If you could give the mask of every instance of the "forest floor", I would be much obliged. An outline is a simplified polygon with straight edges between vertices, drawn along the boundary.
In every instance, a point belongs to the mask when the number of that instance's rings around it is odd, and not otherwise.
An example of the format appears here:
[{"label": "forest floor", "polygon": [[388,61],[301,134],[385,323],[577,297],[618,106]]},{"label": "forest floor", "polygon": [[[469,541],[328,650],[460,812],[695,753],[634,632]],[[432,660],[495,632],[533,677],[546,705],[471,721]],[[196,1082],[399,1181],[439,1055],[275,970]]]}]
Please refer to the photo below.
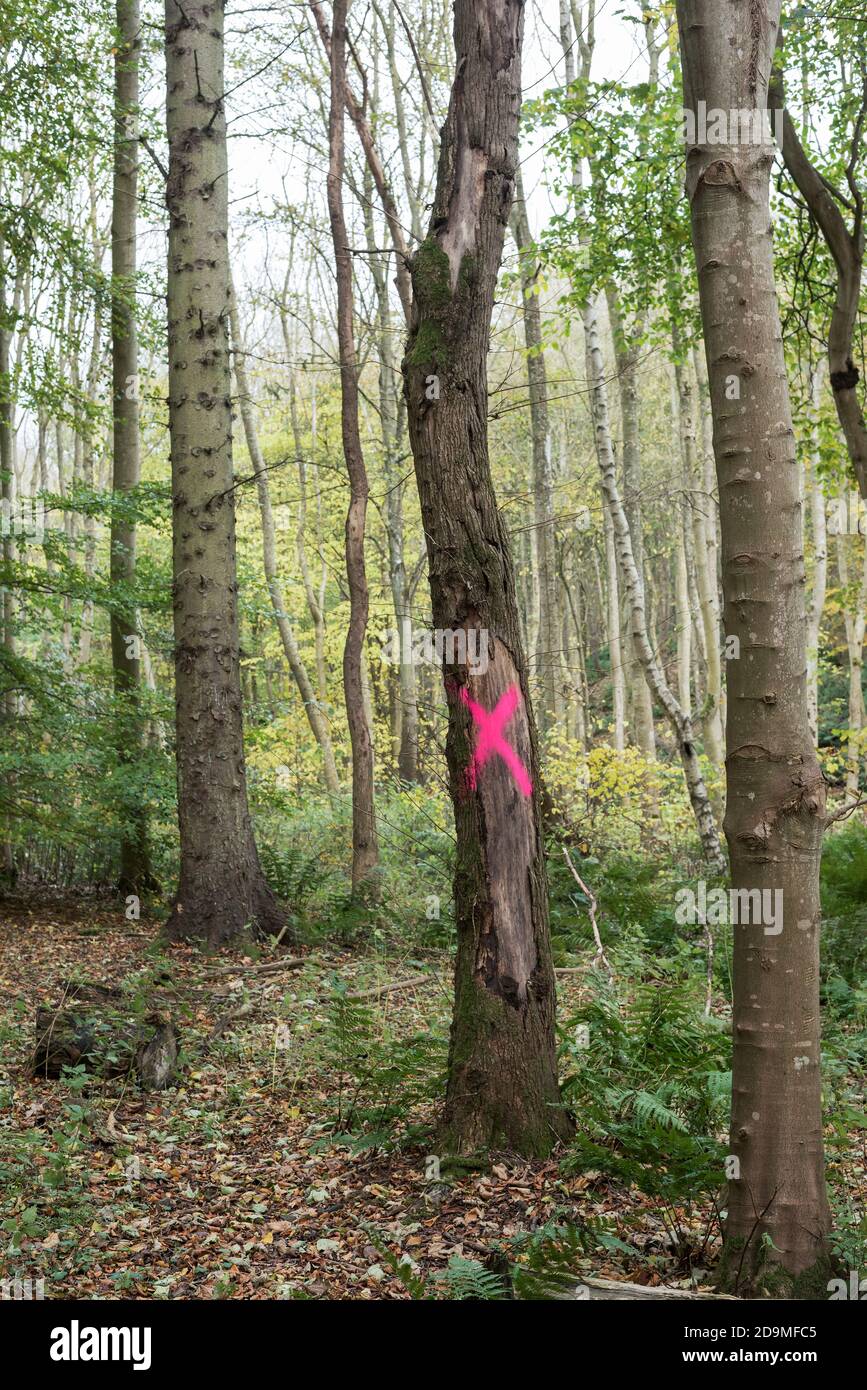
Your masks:
[{"label": "forest floor", "polygon": [[[421,1136],[394,1149],[356,1152],[338,1137],[353,1103],[353,1080],[334,1059],[334,990],[375,990],[420,973],[419,965],[370,953],[312,948],[294,969],[280,955],[211,957],[159,943],[156,923],[127,922],[115,904],[22,902],[4,909],[0,923],[0,1179],[5,1190],[0,1278],[44,1278],[46,1298],[404,1299],[411,1295],[394,1268],[402,1259],[434,1295],[453,1256],[497,1268],[497,1251],[554,1218],[602,1224],[613,1236],[609,1247],[581,1252],[575,1272],[650,1285],[707,1286],[705,1270],[716,1257],[718,1225],[712,1207],[663,1212],[652,1199],[591,1172],[565,1177],[557,1156],[540,1163],[496,1155],[486,1171],[450,1172],[433,1181],[428,1160],[436,1106],[423,1098],[412,1118]],[[183,1035],[178,1084],[164,1092],[142,1092],[134,1081],[50,1081],[28,1074],[37,1004],[56,1002],[68,977],[110,984],[130,981],[172,1014]],[[422,982],[367,998],[376,1028],[403,1037],[445,1036],[450,1004],[449,961],[432,955]],[[565,1005],[580,997],[583,974],[572,971],[558,980]],[[692,1252],[689,1263],[672,1253],[672,1229],[681,1232]]]}]

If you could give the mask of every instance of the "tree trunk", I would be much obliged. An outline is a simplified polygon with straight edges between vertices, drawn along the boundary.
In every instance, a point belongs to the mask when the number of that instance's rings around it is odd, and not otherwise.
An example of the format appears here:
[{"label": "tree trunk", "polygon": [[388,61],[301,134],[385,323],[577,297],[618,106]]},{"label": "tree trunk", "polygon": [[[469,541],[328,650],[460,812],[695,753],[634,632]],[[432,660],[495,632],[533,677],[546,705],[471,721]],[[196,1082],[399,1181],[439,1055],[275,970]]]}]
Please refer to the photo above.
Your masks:
[{"label": "tree trunk", "polygon": [[248,810],[240,685],[229,347],[230,285],[227,240],[228,201],[223,69],[223,0],[167,0],[165,37],[169,168],[166,196],[170,222],[168,271],[169,416],[171,440],[178,801],[181,853],[179,886],[168,925],[172,938],[198,938],[213,946],[238,936],[251,923],[261,931],[280,931],[284,920],[260,868]]},{"label": "tree trunk", "polygon": [[[819,866],[825,817],[825,787],[810,735],[805,674],[804,559],[797,462],[774,277],[769,211],[769,183],[773,146],[729,131],[730,143],[687,148],[687,184],[706,344],[720,501],[726,633],[738,639],[739,659],[730,662],[728,674],[726,830],[735,890],[782,892],[782,922],[740,924],[734,932],[732,1153],[739,1170],[729,1185],[723,1278],[732,1288],[792,1291],[799,1297],[826,1297],[830,1216],[825,1188],[820,1075],[819,980]],[[780,13],[780,0],[763,0],[746,8],[733,0],[677,0],[686,109],[696,116],[699,99],[710,109],[760,111],[767,105],[767,89]]]},{"label": "tree trunk", "polygon": [[444,1141],[455,1152],[502,1146],[527,1154],[544,1154],[569,1128],[559,1102],[554,1033],[555,990],[549,941],[536,738],[519,627],[513,561],[491,478],[487,438],[487,354],[494,294],[515,181],[523,8],[519,0],[456,0],[454,9],[455,75],[442,140],[431,226],[412,263],[413,315],[403,370],[410,432],[428,552],[434,626],[485,634],[489,645],[487,666],[444,661],[449,718],[446,750],[457,837],[455,908],[458,938]]},{"label": "tree trunk", "polygon": [[350,500],[345,529],[345,555],[350,598],[350,616],[343,660],[344,690],[352,751],[353,824],[352,893],[374,890],[378,860],[378,844],[374,802],[374,766],[372,730],[365,704],[364,667],[364,645],[369,609],[369,602],[364,553],[366,514],[369,489],[358,424],[358,366],[354,339],[352,265],[343,205],[345,69],[347,0],[336,0],[333,7],[330,60],[331,88],[327,197],[334,252],[337,283],[337,331],[340,360],[342,444],[350,483]]},{"label": "tree trunk", "polygon": [[259,440],[253,401],[248,382],[244,349],[234,290],[231,294],[230,322],[233,359],[239,404],[248,451],[256,481],[263,543],[263,566],[274,615],[287,663],[295,680],[311,730],[323,755],[323,772],[326,790],[335,796],[339,791],[339,781],[327,721],[321,709],[305,666],[290,622],[278,573],[275,525],[271,503],[267,469]]},{"label": "tree trunk", "polygon": [[[141,652],[138,615],[133,595],[136,567],[136,523],[124,514],[126,496],[140,481],[138,350],[135,302],[137,257],[136,229],[138,184],[139,57],[141,37],[139,0],[117,0],[118,45],[115,54],[113,202],[111,240],[112,272],[111,334],[112,338],[113,461],[112,488],[116,505],[112,511],[110,543],[110,579],[113,599],[110,619],[113,680],[117,714],[117,754],[120,765],[132,771],[144,751],[140,716]],[[123,821],[118,888],[122,894],[135,893],[153,884],[149,860],[146,810],[134,776],[121,779]]]}]

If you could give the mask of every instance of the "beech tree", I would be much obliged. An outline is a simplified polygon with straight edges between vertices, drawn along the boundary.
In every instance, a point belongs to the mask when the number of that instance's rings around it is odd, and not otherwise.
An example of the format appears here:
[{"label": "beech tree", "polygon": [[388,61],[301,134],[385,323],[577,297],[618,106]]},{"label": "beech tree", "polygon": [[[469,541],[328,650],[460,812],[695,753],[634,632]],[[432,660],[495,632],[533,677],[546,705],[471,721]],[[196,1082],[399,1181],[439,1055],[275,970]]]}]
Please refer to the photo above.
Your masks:
[{"label": "beech tree", "polygon": [[168,287],[169,419],[171,442],[178,812],[181,847],[179,883],[168,925],[173,938],[201,938],[213,947],[238,935],[251,925],[264,932],[280,931],[284,920],[260,867],[248,809],[240,690],[229,342],[230,280],[227,239],[228,197],[223,68],[223,0],[197,0],[185,5],[166,0],[165,43],[169,161],[166,200],[169,214]]},{"label": "beech tree", "polygon": [[460,1153],[505,1145],[527,1154],[544,1154],[569,1128],[559,1104],[554,1039],[555,999],[540,818],[538,754],[509,541],[493,488],[487,442],[487,355],[494,293],[515,186],[523,10],[520,0],[456,0],[454,9],[455,75],[441,141],[435,198],[427,236],[411,261],[413,308],[403,368],[409,427],[427,545],[434,625],[443,630],[487,631],[490,660],[485,673],[466,666],[444,666],[449,718],[446,751],[457,838],[457,864],[454,889],[458,944],[444,1129],[447,1145]]},{"label": "beech tree", "polygon": [[[738,641],[738,659],[729,662],[726,734],[727,805],[724,825],[735,889],[782,891],[783,922],[771,935],[758,920],[734,928],[732,1162],[726,1224],[725,1281],[736,1289],[780,1289],[818,1296],[827,1282],[830,1215],[825,1187],[820,1072],[819,943],[819,867],[825,818],[825,786],[810,731],[806,675],[803,535],[795,443],[775,286],[768,185],[774,149],[762,127],[780,12],[780,0],[763,0],[746,10],[737,0],[677,0],[685,108],[697,118],[699,101],[725,114],[727,140],[719,145],[688,144],[686,177],[706,345],[720,504],[725,630]],[[741,121],[740,113],[759,113],[758,121]]]}]

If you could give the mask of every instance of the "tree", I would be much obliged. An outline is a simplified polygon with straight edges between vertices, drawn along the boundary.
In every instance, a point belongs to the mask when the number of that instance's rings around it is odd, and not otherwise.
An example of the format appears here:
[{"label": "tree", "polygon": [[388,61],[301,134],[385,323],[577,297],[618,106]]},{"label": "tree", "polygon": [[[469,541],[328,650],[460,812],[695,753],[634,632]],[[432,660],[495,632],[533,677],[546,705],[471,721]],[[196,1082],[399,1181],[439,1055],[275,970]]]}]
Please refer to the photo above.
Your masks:
[{"label": "tree", "polygon": [[[114,146],[111,247],[112,257],[112,292],[111,321],[113,426],[113,506],[110,545],[110,580],[115,601],[110,620],[114,687],[118,710],[117,725],[118,759],[123,769],[133,769],[142,746],[142,727],[139,715],[141,674],[141,637],[136,606],[131,600],[136,572],[136,527],[127,510],[129,493],[140,481],[140,446],[138,348],[135,304],[137,251],[139,57],[141,38],[139,0],[117,0],[116,15],[118,35],[115,53]],[[119,890],[132,894],[152,884],[147,839],[147,824],[142,793],[133,775],[124,781],[125,823],[120,849]]]},{"label": "tree", "polygon": [[509,541],[492,484],[487,436],[487,354],[494,295],[515,183],[523,10],[520,0],[456,0],[454,9],[455,73],[441,144],[435,197],[428,234],[412,260],[413,309],[403,369],[409,428],[427,545],[434,625],[443,631],[476,630],[488,635],[489,662],[485,671],[447,660],[444,667],[449,716],[446,751],[457,838],[455,905],[458,939],[444,1134],[447,1146],[459,1152],[503,1145],[527,1154],[544,1154],[569,1127],[559,1104],[554,1035],[555,999],[540,818],[538,757]]},{"label": "tree", "polygon": [[[725,628],[740,657],[728,663],[726,832],[735,890],[782,892],[782,930],[769,934],[759,919],[736,927],[734,939],[732,1161],[725,1239],[725,1280],[739,1289],[780,1287],[818,1296],[827,1278],[830,1213],[825,1189],[820,1076],[819,979],[819,867],[825,816],[825,787],[810,734],[806,680],[803,540],[795,444],[775,287],[769,219],[769,176],[774,152],[759,118],[748,130],[729,128],[722,144],[688,143],[686,179],[709,372],[720,505]],[[697,121],[699,100],[711,111],[762,113],[765,109],[780,8],[779,0],[744,7],[733,0],[677,0],[685,107]]]},{"label": "tree", "polygon": [[178,810],[181,844],[179,885],[168,925],[173,938],[198,938],[214,947],[241,934],[251,923],[263,932],[280,931],[284,920],[259,865],[248,809],[240,689],[229,344],[230,284],[227,238],[228,200],[223,70],[223,0],[195,0],[184,5],[166,0],[165,41],[169,159],[166,199],[169,213],[168,284],[169,418],[171,441]]},{"label": "tree", "polygon": [[333,8],[330,59],[331,74],[327,192],[337,283],[337,335],[340,360],[342,445],[350,484],[350,499],[345,528],[345,558],[350,597],[350,614],[343,660],[344,691],[352,750],[352,793],[353,815],[352,892],[375,886],[374,874],[378,863],[378,843],[373,791],[374,766],[372,732],[364,701],[364,643],[369,611],[369,600],[364,553],[366,517],[369,488],[358,423],[358,366],[354,339],[352,261],[343,206],[345,70],[347,0],[337,0]]}]

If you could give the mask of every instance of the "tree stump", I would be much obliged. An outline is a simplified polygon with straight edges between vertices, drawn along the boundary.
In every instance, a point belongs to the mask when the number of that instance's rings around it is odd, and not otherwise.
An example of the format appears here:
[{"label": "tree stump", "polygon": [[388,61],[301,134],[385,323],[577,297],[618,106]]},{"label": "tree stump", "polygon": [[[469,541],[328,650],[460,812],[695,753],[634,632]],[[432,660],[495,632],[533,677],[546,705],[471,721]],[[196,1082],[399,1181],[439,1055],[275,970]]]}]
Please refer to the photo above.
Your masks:
[{"label": "tree stump", "polygon": [[59,1079],[64,1067],[84,1066],[86,1072],[105,1079],[135,1074],[145,1090],[164,1089],[175,1076],[178,1051],[178,1033],[171,1019],[158,1011],[136,1014],[128,997],[119,989],[100,985],[63,982],[61,1001],[55,1006],[39,1006],[36,1016],[36,1041],[31,1060],[31,1074],[47,1079]]}]

